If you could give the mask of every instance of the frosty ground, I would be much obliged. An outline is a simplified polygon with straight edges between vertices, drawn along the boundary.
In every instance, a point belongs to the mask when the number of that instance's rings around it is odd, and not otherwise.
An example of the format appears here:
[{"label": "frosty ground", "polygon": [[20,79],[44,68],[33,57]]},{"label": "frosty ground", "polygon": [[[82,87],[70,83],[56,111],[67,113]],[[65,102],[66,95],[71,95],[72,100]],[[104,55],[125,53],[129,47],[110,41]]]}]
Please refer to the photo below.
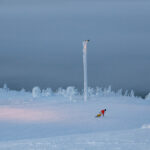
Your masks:
[{"label": "frosty ground", "polygon": [[[52,93],[50,89],[41,92],[38,88],[35,88],[32,93],[23,91],[18,92],[10,90],[6,88],[0,89],[0,150],[32,150],[67,149],[71,150],[74,149],[85,150],[89,149],[126,150],[132,149],[139,150],[150,150],[150,101],[148,96],[145,100],[134,96],[133,92],[127,94],[122,94],[122,91],[114,92],[109,88],[103,90],[99,89],[95,92],[91,88],[89,91],[89,98],[87,102],[83,102],[83,97],[75,89],[71,88],[65,90],[61,89],[56,93]],[[107,109],[105,117],[95,118],[96,114],[103,108]]]}]

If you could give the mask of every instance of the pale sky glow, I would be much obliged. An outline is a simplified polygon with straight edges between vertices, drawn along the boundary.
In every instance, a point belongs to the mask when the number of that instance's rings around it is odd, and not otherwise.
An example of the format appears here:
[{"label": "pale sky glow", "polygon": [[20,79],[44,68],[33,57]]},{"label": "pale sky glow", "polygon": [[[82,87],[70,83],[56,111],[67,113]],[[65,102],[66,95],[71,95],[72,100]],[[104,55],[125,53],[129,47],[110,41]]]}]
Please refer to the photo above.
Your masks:
[{"label": "pale sky glow", "polygon": [[15,108],[5,107],[1,107],[0,110],[0,120],[10,121],[14,121],[29,122],[35,122],[33,121],[40,122],[53,122],[60,121],[62,117],[61,117],[60,113],[58,116],[57,112],[56,112],[52,110],[43,110],[25,108]]}]

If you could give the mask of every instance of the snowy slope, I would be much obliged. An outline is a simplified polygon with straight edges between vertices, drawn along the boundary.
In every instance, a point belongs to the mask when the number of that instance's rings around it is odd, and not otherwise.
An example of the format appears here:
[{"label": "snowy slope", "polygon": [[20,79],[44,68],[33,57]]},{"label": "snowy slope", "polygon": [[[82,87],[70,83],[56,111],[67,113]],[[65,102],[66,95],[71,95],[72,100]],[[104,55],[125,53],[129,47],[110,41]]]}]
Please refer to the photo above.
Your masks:
[{"label": "snowy slope", "polygon": [[[7,92],[8,94],[4,93],[0,98],[1,105],[0,106],[0,150],[38,150],[61,149],[70,149],[68,150],[77,149],[115,149],[128,150],[126,149],[146,150],[150,150],[150,101],[132,96],[125,96],[114,94],[108,96],[92,95],[87,102],[83,102],[82,96],[78,95],[75,97],[69,97],[57,95],[53,95],[46,97],[41,96],[32,98],[31,93],[26,93],[26,95],[20,93],[16,94]],[[96,114],[103,108],[107,109],[105,117],[95,118]],[[11,98],[8,96],[15,94]],[[6,101],[3,100],[4,97]]]},{"label": "snowy slope", "polygon": [[93,149],[97,150],[101,149],[106,150],[149,150],[150,148],[150,129],[135,129],[137,130],[132,129],[134,130],[117,131],[103,132],[93,133],[89,133],[73,135],[58,136],[49,138],[41,139],[37,139],[23,140],[17,141],[1,142],[0,145],[0,149],[3,150],[52,150],[50,149],[59,150],[93,150]]}]

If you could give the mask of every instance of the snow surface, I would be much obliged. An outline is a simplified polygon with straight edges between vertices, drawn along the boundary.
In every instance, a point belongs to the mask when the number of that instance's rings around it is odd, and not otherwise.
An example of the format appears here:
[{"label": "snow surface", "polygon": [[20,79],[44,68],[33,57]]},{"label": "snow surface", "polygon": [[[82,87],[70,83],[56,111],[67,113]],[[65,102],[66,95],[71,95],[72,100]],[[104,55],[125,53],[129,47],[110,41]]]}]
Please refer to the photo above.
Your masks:
[{"label": "snow surface", "polygon": [[[134,96],[135,93],[122,95],[122,91],[112,92],[110,87],[104,90],[98,89],[99,93],[92,90],[94,89],[89,89],[89,98],[87,102],[83,102],[83,96],[78,93],[77,90],[72,87],[67,88],[66,90],[60,89],[54,94],[51,89],[41,90],[38,87],[34,88],[32,93],[23,91],[18,92],[9,90],[6,86],[2,89],[0,89],[0,150],[54,150],[61,149],[68,150],[86,150],[90,149],[117,150],[150,150],[150,101]],[[107,109],[105,117],[95,118],[96,114],[103,108]]]}]

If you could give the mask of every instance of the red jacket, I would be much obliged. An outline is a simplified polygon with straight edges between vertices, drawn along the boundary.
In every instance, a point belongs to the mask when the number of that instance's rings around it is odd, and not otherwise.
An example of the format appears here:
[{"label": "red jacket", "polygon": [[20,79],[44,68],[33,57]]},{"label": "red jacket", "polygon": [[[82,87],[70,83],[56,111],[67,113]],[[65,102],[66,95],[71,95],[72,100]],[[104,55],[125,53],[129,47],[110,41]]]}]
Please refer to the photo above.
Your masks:
[{"label": "red jacket", "polygon": [[101,110],[101,112],[104,116],[105,111],[106,110]]}]

